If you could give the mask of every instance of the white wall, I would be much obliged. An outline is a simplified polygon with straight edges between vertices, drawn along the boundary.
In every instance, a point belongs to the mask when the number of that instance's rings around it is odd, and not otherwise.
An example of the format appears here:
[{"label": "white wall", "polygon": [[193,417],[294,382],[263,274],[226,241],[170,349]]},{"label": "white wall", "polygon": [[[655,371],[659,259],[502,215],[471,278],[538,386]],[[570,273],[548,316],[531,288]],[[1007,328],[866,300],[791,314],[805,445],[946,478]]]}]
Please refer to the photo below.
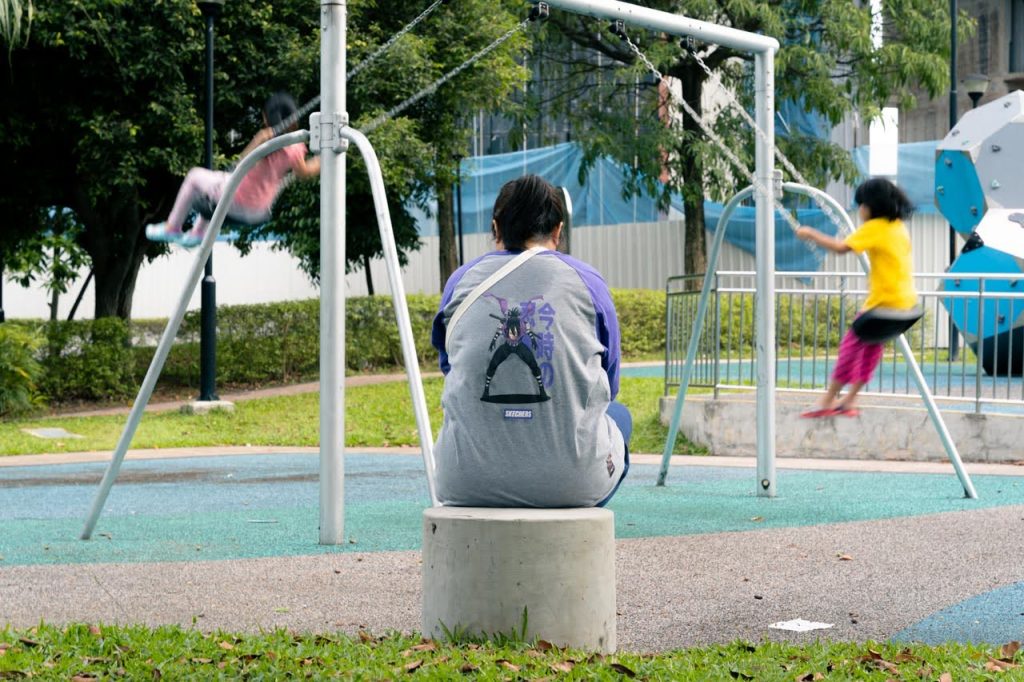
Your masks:
[{"label": "white wall", "polygon": [[[683,273],[684,229],[683,221],[672,220],[653,223],[577,228],[572,233],[572,254],[596,267],[605,277],[611,287],[664,289],[666,278]],[[274,251],[270,242],[257,243],[246,258],[227,242],[216,242],[214,258],[218,305],[304,299],[319,296],[317,290],[286,251]],[[143,265],[137,283],[133,306],[133,317],[138,319],[170,316],[195,253],[175,247],[169,255]],[[915,216],[910,223],[916,272],[942,272],[948,264],[948,228],[941,216]],[[410,264],[402,271],[407,293],[437,293],[441,289],[437,237],[425,237],[421,250],[410,255]],[[4,309],[9,318],[47,318],[47,293],[40,288],[26,290],[8,281],[4,286]],[[754,256],[727,244],[723,248],[718,270],[754,270]],[[491,250],[494,244],[487,234],[474,234],[463,237],[467,261]],[[829,271],[860,271],[852,257],[828,255],[822,269]],[[370,264],[377,294],[389,294],[385,265],[379,258]],[[366,295],[366,285],[362,270],[346,276],[346,289],[349,296]],[[94,296],[91,285],[76,316],[80,319],[92,318]],[[80,279],[69,294],[61,297],[60,316],[65,318],[82,283]],[[200,298],[198,287],[190,302],[190,310],[199,308]]]}]

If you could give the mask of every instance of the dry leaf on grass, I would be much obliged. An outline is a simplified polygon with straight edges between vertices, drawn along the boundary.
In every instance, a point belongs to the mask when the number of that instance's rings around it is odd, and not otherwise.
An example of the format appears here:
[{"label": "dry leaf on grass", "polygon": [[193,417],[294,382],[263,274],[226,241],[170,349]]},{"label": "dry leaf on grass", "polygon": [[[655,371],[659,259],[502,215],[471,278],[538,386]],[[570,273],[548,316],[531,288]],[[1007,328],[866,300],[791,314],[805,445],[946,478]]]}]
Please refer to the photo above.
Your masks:
[{"label": "dry leaf on grass", "polygon": [[510,671],[517,672],[521,670],[521,666],[511,663],[510,661],[503,659],[497,659],[496,664]]},{"label": "dry leaf on grass", "polygon": [[1000,649],[1001,658],[1008,659],[1012,659],[1021,648],[1021,643],[1018,641],[1012,641],[1003,645]]},{"label": "dry leaf on grass", "polygon": [[413,673],[423,665],[424,661],[423,659],[419,659],[406,664],[404,667],[405,672],[409,673]]},{"label": "dry leaf on grass", "polygon": [[949,672],[945,672],[940,675],[938,682],[953,682],[953,676]]},{"label": "dry leaf on grass", "polygon": [[610,664],[610,667],[615,671],[630,678],[636,677],[636,672],[631,669],[625,665],[617,662]]},{"label": "dry leaf on grass", "polygon": [[575,661],[571,660],[567,660],[565,661],[557,662],[550,665],[551,669],[557,672],[565,672],[567,673],[572,671],[575,665]]}]

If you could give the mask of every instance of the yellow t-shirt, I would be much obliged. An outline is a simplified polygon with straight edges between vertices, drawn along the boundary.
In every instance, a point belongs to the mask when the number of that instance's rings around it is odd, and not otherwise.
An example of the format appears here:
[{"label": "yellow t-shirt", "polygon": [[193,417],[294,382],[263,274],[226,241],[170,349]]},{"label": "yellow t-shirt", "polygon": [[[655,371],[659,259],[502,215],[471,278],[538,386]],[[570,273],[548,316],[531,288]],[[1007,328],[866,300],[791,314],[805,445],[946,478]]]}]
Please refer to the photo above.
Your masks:
[{"label": "yellow t-shirt", "polygon": [[843,241],[856,253],[866,252],[870,263],[870,272],[868,278],[868,295],[864,309],[883,307],[904,310],[914,308],[917,303],[917,296],[912,277],[911,246],[909,232],[902,221],[877,218],[868,221]]}]

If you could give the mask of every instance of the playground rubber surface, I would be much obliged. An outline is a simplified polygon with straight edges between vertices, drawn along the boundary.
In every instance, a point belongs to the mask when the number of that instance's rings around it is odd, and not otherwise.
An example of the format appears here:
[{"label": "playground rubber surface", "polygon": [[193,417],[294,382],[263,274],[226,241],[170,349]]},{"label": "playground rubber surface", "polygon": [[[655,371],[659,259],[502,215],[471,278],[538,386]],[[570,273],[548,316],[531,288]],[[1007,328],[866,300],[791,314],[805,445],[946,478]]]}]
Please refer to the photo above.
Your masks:
[{"label": "playground rubber surface", "polygon": [[[973,475],[979,500],[966,500],[954,473],[913,473],[786,469],[781,459],[775,499],[754,495],[754,471],[748,466],[673,466],[667,487],[654,487],[657,465],[638,462],[610,506],[616,515],[621,649],[654,650],[737,639],[886,639],[1002,642],[1024,638],[1024,564],[1018,540],[1024,527],[1024,475]],[[0,467],[0,621],[23,627],[45,621],[174,623],[206,629],[251,630],[287,627],[303,630],[418,630],[421,514],[428,497],[420,458],[405,454],[346,454],[345,531],[348,542],[340,547],[318,546],[317,456],[310,454],[236,455],[126,461],[91,541],[77,539],[105,464],[100,462]],[[770,629],[769,624],[796,618],[833,624],[832,628],[804,634]]]}]

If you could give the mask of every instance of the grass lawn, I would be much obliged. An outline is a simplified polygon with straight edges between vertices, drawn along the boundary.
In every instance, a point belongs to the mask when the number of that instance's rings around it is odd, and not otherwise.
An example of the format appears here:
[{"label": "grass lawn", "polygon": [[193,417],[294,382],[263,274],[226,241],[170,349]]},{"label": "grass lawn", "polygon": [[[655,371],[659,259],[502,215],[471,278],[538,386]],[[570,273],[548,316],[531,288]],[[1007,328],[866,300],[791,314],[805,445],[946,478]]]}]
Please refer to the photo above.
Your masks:
[{"label": "grass lawn", "polygon": [[519,679],[618,680],[630,678],[662,680],[880,680],[911,680],[1018,679],[1024,657],[1012,644],[997,647],[954,644],[937,646],[872,643],[752,644],[742,642],[649,655],[623,653],[606,657],[554,648],[541,641],[532,646],[500,637],[497,643],[448,645],[396,634],[386,636],[302,635],[279,631],[255,635],[209,634],[174,627],[146,628],[83,625],[61,628],[44,625],[26,631],[0,630],[0,678],[36,677],[46,679],[96,680],[101,679],[269,679],[300,678],[381,680],[403,678],[512,680]]},{"label": "grass lawn", "polygon": [[[132,442],[132,448],[163,448],[221,446],[314,446],[318,445],[319,415],[318,393],[237,402],[235,413],[217,412],[206,415],[188,415],[172,412],[145,415]],[[408,387],[405,381],[346,388],[346,443],[349,448],[419,445]],[[124,416],[103,417],[53,417],[0,422],[0,455],[6,455],[113,450],[126,421]],[[667,430],[658,423],[657,404],[664,384],[659,378],[622,378],[619,399],[629,407],[635,417],[632,451],[640,453],[661,453]],[[428,378],[423,381],[435,434],[441,422],[440,398],[443,382],[441,378]],[[25,433],[21,429],[60,427],[83,438],[48,440]],[[675,449],[680,454],[703,451],[680,438]]]}]

